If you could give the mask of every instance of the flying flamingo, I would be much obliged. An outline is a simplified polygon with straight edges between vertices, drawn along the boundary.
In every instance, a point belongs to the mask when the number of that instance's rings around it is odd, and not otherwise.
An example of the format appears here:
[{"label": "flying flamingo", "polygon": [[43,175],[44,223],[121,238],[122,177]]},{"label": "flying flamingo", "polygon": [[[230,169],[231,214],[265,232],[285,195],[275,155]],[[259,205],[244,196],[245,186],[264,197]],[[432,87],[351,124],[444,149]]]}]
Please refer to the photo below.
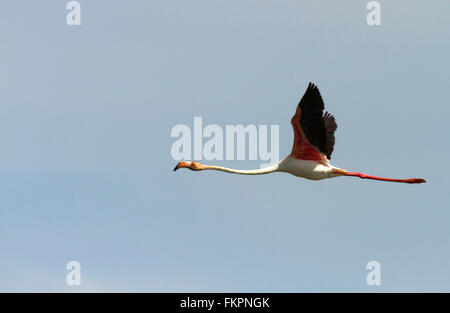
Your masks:
[{"label": "flying flamingo", "polygon": [[333,116],[327,112],[323,115],[324,106],[324,102],[316,85],[309,83],[307,90],[301,99],[298,105],[295,113],[291,120],[294,133],[294,139],[292,151],[285,159],[271,166],[259,169],[249,170],[240,170],[217,166],[206,165],[193,161],[183,161],[178,163],[174,169],[174,171],[180,168],[187,168],[194,171],[209,170],[214,170],[237,174],[250,175],[258,175],[276,172],[286,172],[296,176],[312,180],[319,180],[327,178],[332,178],[340,176],[350,176],[382,181],[414,184],[419,183],[425,183],[426,181],[420,178],[398,179],[378,177],[356,172],[350,172],[346,170],[332,166],[329,162],[334,146],[335,140],[334,133],[337,128],[337,125]]}]

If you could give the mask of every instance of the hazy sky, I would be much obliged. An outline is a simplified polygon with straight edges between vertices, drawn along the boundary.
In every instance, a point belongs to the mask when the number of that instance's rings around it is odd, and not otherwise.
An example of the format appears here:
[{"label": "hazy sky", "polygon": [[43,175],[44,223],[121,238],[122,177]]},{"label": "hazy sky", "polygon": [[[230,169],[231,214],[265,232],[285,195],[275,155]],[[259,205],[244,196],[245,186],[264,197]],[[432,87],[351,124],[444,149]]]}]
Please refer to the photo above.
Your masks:
[{"label": "hazy sky", "polygon": [[[248,292],[363,291],[450,291],[449,127],[450,47],[450,1],[381,1],[381,26],[366,25],[366,1],[152,1],[81,0],[81,26],[66,25],[66,1],[47,0],[3,2],[0,12],[0,291],[243,291]],[[421,185],[393,184],[346,177],[320,181],[308,181],[283,173],[261,176],[239,176],[216,172],[171,171],[176,163],[171,157],[171,128],[179,123],[193,127],[193,116],[202,116],[204,124],[280,125],[280,158],[290,153],[292,136],[290,118],[309,81],[319,85],[327,109],[336,117],[338,128],[331,163],[345,169],[392,177],[424,177],[429,182]],[[81,286],[66,286],[66,264],[73,259],[81,263]],[[374,259],[381,264],[381,286],[366,285],[366,264]],[[247,169],[259,167],[260,161],[216,161],[219,165]]]}]

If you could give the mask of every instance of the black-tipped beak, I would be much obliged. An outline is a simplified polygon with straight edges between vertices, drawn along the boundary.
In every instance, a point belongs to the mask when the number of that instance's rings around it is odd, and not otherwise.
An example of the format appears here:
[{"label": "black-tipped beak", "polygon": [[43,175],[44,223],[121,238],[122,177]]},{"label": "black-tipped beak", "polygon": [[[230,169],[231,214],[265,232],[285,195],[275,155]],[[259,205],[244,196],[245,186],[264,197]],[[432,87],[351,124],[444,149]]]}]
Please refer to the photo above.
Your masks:
[{"label": "black-tipped beak", "polygon": [[179,169],[178,164],[174,167],[173,171],[177,171],[175,170]]}]

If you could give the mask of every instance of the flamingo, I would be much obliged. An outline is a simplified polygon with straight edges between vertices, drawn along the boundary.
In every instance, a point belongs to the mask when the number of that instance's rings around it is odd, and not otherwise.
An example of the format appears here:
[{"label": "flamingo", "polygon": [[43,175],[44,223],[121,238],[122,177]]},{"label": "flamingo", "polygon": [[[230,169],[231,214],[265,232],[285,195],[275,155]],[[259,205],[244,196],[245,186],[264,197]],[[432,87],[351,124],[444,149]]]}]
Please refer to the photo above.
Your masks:
[{"label": "flamingo", "polygon": [[323,113],[324,109],[324,103],[318,88],[316,85],[310,82],[296,109],[295,115],[290,119],[294,133],[294,139],[292,151],[286,158],[279,162],[265,168],[249,170],[241,170],[212,165],[206,165],[193,161],[181,161],[175,166],[174,171],[182,168],[186,168],[194,171],[213,170],[236,174],[249,175],[258,175],[267,174],[275,172],[285,172],[293,175],[311,180],[319,180],[341,176],[358,177],[362,179],[368,179],[381,181],[414,184],[425,183],[425,179],[419,178],[399,179],[379,177],[357,172],[351,172],[334,166],[329,163],[334,148],[335,138],[334,133],[337,128],[334,116],[327,112]]}]

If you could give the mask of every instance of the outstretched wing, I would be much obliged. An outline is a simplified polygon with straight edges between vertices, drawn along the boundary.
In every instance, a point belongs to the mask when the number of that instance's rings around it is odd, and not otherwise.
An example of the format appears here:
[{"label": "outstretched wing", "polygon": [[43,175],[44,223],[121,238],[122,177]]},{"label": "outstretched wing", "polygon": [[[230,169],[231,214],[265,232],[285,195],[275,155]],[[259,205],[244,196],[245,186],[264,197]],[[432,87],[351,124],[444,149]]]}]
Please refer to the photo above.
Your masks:
[{"label": "outstretched wing", "polygon": [[333,151],[335,140],[334,133],[337,128],[337,125],[333,116],[327,112],[323,113],[324,107],[324,102],[316,85],[309,83],[307,90],[301,99],[299,103],[295,114],[291,121],[294,129],[294,144],[292,153],[295,157],[300,159],[321,161],[325,157],[329,160]]}]

